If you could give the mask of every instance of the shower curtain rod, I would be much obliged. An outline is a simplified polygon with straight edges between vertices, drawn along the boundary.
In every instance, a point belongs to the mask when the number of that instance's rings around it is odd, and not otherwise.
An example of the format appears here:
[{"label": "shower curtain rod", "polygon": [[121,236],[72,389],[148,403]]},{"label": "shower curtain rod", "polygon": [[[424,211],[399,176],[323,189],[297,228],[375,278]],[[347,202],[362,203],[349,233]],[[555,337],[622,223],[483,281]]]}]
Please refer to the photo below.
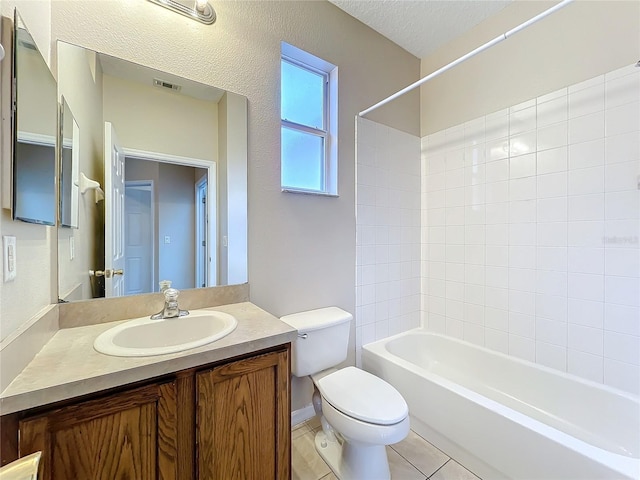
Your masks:
[{"label": "shower curtain rod", "polygon": [[573,2],[575,0],[564,0],[559,3],[501,35],[439,69],[385,99],[362,111],[357,114],[361,117],[380,107],[406,93],[414,89],[457,65],[485,50],[499,43],[545,17]]}]

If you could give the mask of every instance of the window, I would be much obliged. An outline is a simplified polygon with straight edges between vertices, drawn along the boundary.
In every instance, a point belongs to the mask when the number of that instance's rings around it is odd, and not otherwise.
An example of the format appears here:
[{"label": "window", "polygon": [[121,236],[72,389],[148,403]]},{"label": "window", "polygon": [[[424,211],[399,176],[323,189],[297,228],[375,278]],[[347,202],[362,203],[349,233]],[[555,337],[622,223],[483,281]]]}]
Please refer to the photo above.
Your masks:
[{"label": "window", "polygon": [[281,185],[283,191],[292,192],[337,195],[337,144],[336,140],[337,68],[329,63],[283,42],[281,61]]}]

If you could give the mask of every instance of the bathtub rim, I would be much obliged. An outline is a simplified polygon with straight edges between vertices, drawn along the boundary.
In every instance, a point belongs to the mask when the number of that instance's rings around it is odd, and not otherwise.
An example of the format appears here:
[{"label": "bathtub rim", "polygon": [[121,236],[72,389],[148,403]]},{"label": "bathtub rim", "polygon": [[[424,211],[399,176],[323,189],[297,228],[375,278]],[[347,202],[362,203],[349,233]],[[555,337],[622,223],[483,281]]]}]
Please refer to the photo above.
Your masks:
[{"label": "bathtub rim", "polygon": [[414,364],[392,353],[386,348],[386,344],[398,338],[411,335],[427,335],[439,337],[465,345],[525,366],[537,368],[554,375],[559,375],[563,378],[581,383],[587,386],[603,389],[611,394],[620,395],[640,405],[640,398],[628,392],[532,362],[500,352],[463,340],[436,332],[430,331],[422,327],[418,327],[401,333],[363,345],[363,369],[365,355],[373,355],[387,360],[406,370],[468,399],[502,415],[525,428],[531,429],[557,443],[561,444],[575,452],[588,457],[629,478],[635,478],[640,470],[640,457],[632,457],[619,454],[591,444],[551,426],[501,403]]}]

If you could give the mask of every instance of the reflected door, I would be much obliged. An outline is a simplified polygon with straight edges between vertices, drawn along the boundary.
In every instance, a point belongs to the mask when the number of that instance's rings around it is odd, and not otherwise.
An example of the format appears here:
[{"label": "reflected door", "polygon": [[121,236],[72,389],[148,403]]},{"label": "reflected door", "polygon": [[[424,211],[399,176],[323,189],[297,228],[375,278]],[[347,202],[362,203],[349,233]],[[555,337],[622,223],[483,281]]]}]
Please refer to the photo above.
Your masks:
[{"label": "reflected door", "polygon": [[104,172],[106,196],[105,209],[105,297],[112,297],[122,296],[124,292],[124,281],[123,277],[125,260],[124,249],[124,213],[125,205],[124,200],[125,190],[124,177],[125,179],[124,152],[118,141],[113,125],[109,122],[105,122],[105,168]]},{"label": "reflected door", "polygon": [[153,181],[126,181],[125,186],[125,213],[126,223],[124,231],[125,239],[125,270],[128,274],[124,277],[125,295],[147,293],[154,292],[154,245],[153,185]]}]

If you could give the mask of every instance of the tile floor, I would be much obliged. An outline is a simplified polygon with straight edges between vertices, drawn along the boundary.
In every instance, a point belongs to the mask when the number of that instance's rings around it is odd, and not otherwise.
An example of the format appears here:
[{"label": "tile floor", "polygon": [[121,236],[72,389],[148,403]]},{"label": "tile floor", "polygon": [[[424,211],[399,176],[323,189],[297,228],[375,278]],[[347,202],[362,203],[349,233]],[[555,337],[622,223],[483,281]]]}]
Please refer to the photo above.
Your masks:
[{"label": "tile floor", "polygon": [[[410,431],[408,437],[401,442],[387,448],[392,480],[480,480],[478,477],[446,455],[414,432]],[[336,480],[335,476],[316,451],[314,443],[314,435],[320,427],[319,421],[315,418],[292,427],[292,480]]]}]

